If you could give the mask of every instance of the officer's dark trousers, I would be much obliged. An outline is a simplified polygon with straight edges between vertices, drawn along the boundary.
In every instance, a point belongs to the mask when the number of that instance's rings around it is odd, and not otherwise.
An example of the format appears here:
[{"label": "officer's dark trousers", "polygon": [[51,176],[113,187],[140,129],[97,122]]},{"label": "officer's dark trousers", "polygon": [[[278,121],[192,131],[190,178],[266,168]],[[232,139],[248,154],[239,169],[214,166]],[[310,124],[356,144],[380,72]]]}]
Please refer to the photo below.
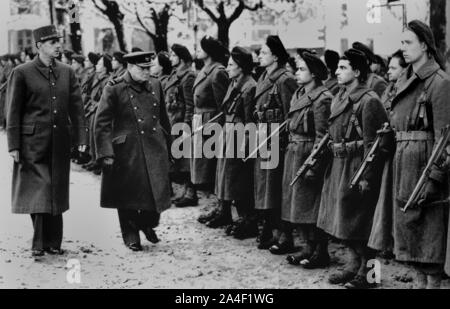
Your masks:
[{"label": "officer's dark trousers", "polygon": [[34,234],[32,244],[32,250],[42,250],[51,248],[56,249],[60,249],[63,237],[63,215],[58,215],[54,216],[50,214],[31,214],[34,230]]},{"label": "officer's dark trousers", "polygon": [[119,208],[118,212],[122,235],[125,245],[140,244],[140,237],[139,232],[142,231],[145,233],[150,229],[156,228],[159,224],[160,215],[156,212],[145,211],[125,210],[120,210]]}]

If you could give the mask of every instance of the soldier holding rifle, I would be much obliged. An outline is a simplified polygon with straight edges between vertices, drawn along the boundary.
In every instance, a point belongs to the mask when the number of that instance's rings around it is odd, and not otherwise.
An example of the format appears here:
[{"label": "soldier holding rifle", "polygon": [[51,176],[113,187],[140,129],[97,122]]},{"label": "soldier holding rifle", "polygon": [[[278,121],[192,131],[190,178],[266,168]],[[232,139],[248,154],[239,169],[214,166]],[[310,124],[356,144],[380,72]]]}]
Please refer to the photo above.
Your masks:
[{"label": "soldier holding rifle", "polygon": [[[287,257],[291,264],[299,265],[304,259],[311,259],[311,266],[320,267],[328,266],[329,258],[326,246],[328,240],[327,235],[316,227],[323,180],[323,175],[318,164],[307,172],[307,176],[304,181],[299,181],[291,187],[290,185],[297,171],[302,165],[313,149],[315,144],[318,144],[325,135],[328,128],[328,119],[330,115],[330,107],[333,96],[323,83],[328,77],[328,71],[326,65],[316,56],[308,52],[304,52],[298,62],[297,81],[300,87],[293,95],[288,116],[289,122],[288,128],[289,134],[289,142],[284,159],[283,190],[281,215],[282,223],[282,236],[278,243],[270,248],[271,253],[276,254],[290,253],[294,249],[293,232],[294,226],[298,230],[301,238],[307,242],[303,251],[299,255]],[[326,248],[320,248],[319,243]]]},{"label": "soldier holding rifle", "polygon": [[443,61],[438,55],[433,34],[429,26],[419,21],[415,20],[409,23],[402,40],[402,50],[405,60],[409,64],[406,73],[399,78],[397,95],[392,102],[390,117],[391,126],[396,130],[397,146],[393,164],[394,178],[394,253],[397,260],[411,263],[418,273],[419,287],[436,288],[440,286],[445,259],[446,249],[448,199],[448,169],[434,163],[425,185],[416,202],[406,212],[402,211],[418,183],[424,168],[429,160],[437,141],[441,138],[442,129],[450,123],[450,81],[448,76],[444,71]]},{"label": "soldier holding rifle", "polygon": [[376,138],[377,132],[387,120],[386,112],[376,93],[366,86],[369,68],[366,56],[358,50],[352,49],[345,52],[339,63],[337,73],[338,80],[342,88],[331,104],[330,127],[329,131],[333,142],[331,148],[333,155],[333,159],[326,172],[318,218],[318,227],[332,236],[344,241],[350,252],[350,259],[347,263],[344,270],[331,275],[328,281],[332,284],[345,284],[347,288],[367,288],[373,286],[367,282],[367,261],[373,257],[372,252],[366,246],[370,233],[370,229],[377,200],[381,174],[376,164],[366,171],[358,184],[359,190],[350,190],[350,181],[356,170],[361,166],[362,160]]}]

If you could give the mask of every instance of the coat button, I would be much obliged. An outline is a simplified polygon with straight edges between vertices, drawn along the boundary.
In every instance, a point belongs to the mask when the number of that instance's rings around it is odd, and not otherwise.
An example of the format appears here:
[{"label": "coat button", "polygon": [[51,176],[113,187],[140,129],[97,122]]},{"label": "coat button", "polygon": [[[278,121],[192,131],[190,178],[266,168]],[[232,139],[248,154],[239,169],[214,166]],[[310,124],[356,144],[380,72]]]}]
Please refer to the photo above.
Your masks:
[{"label": "coat button", "polygon": [[57,114],[57,110],[54,110],[54,114],[56,115]]},{"label": "coat button", "polygon": [[55,83],[52,83],[52,86],[55,86]]},{"label": "coat button", "polygon": [[143,135],[146,133],[143,131],[140,132],[142,136]]},{"label": "coat button", "polygon": [[153,128],[153,131],[156,132],[156,128]]},{"label": "coat button", "polygon": [[135,97],[132,95],[129,97],[132,99]]},{"label": "coat button", "polygon": [[51,99],[56,100],[56,97],[55,96]]},{"label": "coat button", "polygon": [[158,118],[156,116],[152,116],[154,117],[152,118],[156,120]]},{"label": "coat button", "polygon": [[134,110],[137,110],[139,108],[137,107],[135,105]]},{"label": "coat button", "polygon": [[157,104],[155,102],[154,107],[157,107]]},{"label": "coat button", "polygon": [[53,125],[53,128],[56,129],[58,127],[55,125]]},{"label": "coat button", "polygon": [[143,122],[143,119],[138,119],[138,122],[141,122],[139,123]]}]

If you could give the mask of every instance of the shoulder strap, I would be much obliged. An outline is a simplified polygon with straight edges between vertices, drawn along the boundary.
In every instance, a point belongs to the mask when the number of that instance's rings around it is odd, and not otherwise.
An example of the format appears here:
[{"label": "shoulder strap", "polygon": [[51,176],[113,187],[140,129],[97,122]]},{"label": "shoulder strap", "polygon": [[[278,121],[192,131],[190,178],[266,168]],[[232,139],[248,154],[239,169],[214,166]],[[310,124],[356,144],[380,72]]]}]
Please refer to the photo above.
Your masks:
[{"label": "shoulder strap", "polygon": [[[352,104],[352,111],[349,122],[347,128],[345,139],[347,142],[350,138],[354,127],[355,128],[358,135],[362,140],[363,138],[363,131],[359,120],[357,116],[357,113],[361,104],[361,99],[357,103],[351,102]],[[372,90],[368,89],[361,97],[361,98]]]},{"label": "shoulder strap", "polygon": [[408,131],[410,127],[414,128],[418,128],[422,119],[424,129],[429,129],[429,120],[427,110],[427,103],[429,102],[428,97],[428,91],[436,77],[438,71],[436,71],[431,78],[426,79],[425,82],[424,88],[419,97],[413,110],[412,116],[409,121],[408,127]]}]

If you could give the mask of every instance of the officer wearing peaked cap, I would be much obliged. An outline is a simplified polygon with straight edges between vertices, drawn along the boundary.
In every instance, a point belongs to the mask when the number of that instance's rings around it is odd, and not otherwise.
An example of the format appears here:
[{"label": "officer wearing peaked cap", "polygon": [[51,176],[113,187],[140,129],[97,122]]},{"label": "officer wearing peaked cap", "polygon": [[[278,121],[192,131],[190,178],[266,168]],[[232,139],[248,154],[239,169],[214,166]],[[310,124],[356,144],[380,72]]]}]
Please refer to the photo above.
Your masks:
[{"label": "officer wearing peaked cap", "polygon": [[72,146],[87,144],[87,127],[84,115],[79,84],[72,68],[55,60],[61,52],[60,36],[54,26],[47,26],[32,31],[39,54],[33,61],[19,66],[13,72],[8,82],[7,95],[7,137],[9,150],[14,159],[12,194],[12,204],[13,212],[19,214],[31,214],[34,230],[32,246],[33,256],[42,256],[46,252],[52,254],[60,254],[63,234],[63,213],[69,209],[69,189],[70,155]]},{"label": "officer wearing peaked cap", "polygon": [[139,232],[143,231],[149,241],[157,244],[159,240],[153,229],[158,225],[161,212],[169,208],[171,204],[170,199],[169,164],[170,125],[166,110],[163,92],[160,82],[155,78],[150,76],[151,57],[152,53],[144,52],[134,52],[123,57],[128,63],[127,73],[108,84],[105,88],[99,104],[95,120],[95,140],[98,160],[103,166],[101,194],[101,207],[106,208],[118,209],[119,218],[123,239],[127,247],[134,251],[142,251]]}]

